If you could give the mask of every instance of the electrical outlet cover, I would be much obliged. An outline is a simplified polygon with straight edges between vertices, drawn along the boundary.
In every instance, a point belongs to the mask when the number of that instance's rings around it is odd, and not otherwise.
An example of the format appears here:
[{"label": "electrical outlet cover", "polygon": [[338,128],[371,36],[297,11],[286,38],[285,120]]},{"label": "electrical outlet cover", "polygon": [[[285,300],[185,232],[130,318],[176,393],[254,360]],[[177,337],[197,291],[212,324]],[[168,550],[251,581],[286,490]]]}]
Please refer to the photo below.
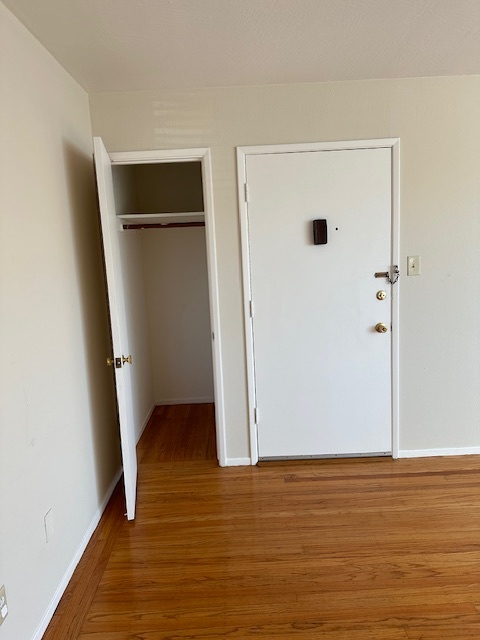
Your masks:
[{"label": "electrical outlet cover", "polygon": [[47,543],[49,543],[54,534],[53,511],[52,509],[49,509],[44,518],[45,538]]},{"label": "electrical outlet cover", "polygon": [[5,586],[0,587],[0,627],[8,614],[8,609],[6,597],[6,593]]}]

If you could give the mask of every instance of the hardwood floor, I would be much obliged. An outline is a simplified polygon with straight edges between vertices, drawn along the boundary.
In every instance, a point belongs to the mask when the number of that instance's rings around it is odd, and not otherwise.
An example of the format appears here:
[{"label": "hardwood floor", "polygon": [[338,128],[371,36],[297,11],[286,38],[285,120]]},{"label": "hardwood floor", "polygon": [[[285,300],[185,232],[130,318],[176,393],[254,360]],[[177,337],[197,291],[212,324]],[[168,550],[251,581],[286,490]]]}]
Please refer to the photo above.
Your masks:
[{"label": "hardwood floor", "polygon": [[216,452],[214,404],[197,404],[191,405],[157,406],[154,411],[137,447],[137,453],[139,465],[157,463],[205,460],[216,461]]},{"label": "hardwood floor", "polygon": [[[213,458],[213,407],[159,407],[139,444],[139,480],[137,518],[133,523],[124,520],[122,491],[119,486],[43,639],[52,640],[217,640],[221,639],[376,640],[461,640],[480,637],[480,458],[475,456],[403,460],[374,460],[276,464],[260,467],[218,468]],[[190,432],[189,425],[204,431],[205,437]]]}]

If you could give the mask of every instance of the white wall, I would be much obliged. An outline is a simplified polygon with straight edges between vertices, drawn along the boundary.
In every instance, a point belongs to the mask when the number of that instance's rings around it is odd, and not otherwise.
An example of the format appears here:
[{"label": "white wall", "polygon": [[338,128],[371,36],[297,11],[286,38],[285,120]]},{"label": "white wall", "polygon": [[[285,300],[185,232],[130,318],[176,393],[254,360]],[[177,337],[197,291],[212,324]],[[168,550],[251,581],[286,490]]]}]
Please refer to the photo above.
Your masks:
[{"label": "white wall", "polygon": [[[212,154],[223,347],[228,459],[249,456],[247,421],[240,250],[236,185],[235,146],[245,145],[397,137],[401,138],[401,297],[400,449],[413,450],[480,446],[480,288],[477,281],[480,270],[480,77],[462,77],[226,88],[184,91],[111,93],[90,95],[93,129],[110,151],[211,146]],[[422,256],[422,276],[405,277],[406,255]]]},{"label": "white wall", "polygon": [[204,211],[202,183],[202,170],[200,162],[173,162],[171,163],[158,163],[138,165],[134,167],[135,181],[139,210],[143,213],[156,213],[165,212],[169,213],[198,212]]},{"label": "white wall", "polygon": [[[87,95],[0,3],[0,113],[1,133],[0,156],[0,492],[0,585],[6,585],[10,613],[0,629],[1,640],[28,640],[33,637],[104,498],[120,467],[112,372],[105,365],[109,344],[92,166],[91,130]],[[44,515],[52,508],[55,533],[49,544],[45,544]]]},{"label": "white wall", "polygon": [[213,402],[213,380],[205,233],[205,229],[201,227],[190,228],[152,229],[142,232],[144,273],[145,277],[151,351],[154,375],[156,403]]}]

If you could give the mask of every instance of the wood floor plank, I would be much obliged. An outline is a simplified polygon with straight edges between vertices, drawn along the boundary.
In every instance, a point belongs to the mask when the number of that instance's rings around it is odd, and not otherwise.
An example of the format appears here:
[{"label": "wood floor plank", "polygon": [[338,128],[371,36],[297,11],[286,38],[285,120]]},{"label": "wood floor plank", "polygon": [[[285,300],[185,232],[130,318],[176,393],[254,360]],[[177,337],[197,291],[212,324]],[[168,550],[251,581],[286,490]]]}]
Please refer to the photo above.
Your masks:
[{"label": "wood floor plank", "polygon": [[[116,523],[103,525],[112,541],[94,541],[101,551],[88,550],[87,558],[102,557],[97,569],[82,570],[58,612],[63,623],[51,622],[57,635],[44,636],[49,639],[112,640],[217,640],[222,639],[375,640],[463,640],[480,637],[480,463],[478,456],[403,460],[322,461],[269,464],[258,467],[219,468],[215,461],[214,407],[210,405],[157,407],[138,447],[139,471],[137,519],[133,522],[116,519],[112,509],[104,516]],[[71,631],[65,621],[71,606],[77,607]]]}]

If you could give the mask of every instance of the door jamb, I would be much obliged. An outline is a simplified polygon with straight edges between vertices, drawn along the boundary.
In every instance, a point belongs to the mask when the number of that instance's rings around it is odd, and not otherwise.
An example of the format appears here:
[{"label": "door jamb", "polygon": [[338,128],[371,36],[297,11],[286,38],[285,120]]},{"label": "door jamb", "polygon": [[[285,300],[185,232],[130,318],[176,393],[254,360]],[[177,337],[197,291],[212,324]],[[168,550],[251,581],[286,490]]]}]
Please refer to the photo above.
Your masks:
[{"label": "door jamb", "polygon": [[208,280],[213,366],[216,430],[217,454],[218,463],[220,467],[227,466],[225,421],[224,390],[220,320],[217,250],[213,196],[213,185],[210,148],[195,148],[191,149],[158,150],[126,152],[113,152],[109,154],[113,165],[146,164],[173,162],[189,162],[200,161],[202,166],[202,174],[204,205]]},{"label": "door jamb", "polygon": [[[241,249],[243,280],[244,319],[247,373],[248,414],[251,464],[255,465],[258,461],[258,447],[255,374],[254,345],[253,336],[250,257],[248,211],[248,194],[246,168],[246,160],[248,155],[344,150],[387,148],[391,150],[391,168],[392,172],[391,185],[392,220],[391,247],[392,265],[399,265],[400,235],[400,138],[395,138],[365,140],[252,146],[237,147],[237,163],[238,197],[241,239]],[[399,306],[400,280],[391,289],[391,316],[392,320],[391,343],[391,380],[392,458],[399,458]]]}]

